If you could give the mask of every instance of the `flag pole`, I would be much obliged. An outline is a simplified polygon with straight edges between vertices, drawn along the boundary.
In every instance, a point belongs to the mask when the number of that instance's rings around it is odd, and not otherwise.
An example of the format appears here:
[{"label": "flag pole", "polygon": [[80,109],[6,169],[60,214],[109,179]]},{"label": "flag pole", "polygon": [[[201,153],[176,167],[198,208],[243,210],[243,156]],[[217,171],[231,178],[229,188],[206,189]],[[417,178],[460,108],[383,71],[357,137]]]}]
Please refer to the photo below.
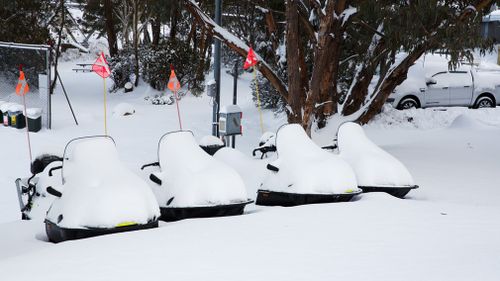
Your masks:
[{"label": "flag pole", "polygon": [[[26,133],[28,145],[30,164],[30,168],[31,170],[31,165],[33,161],[32,156],[32,151],[30,138],[29,134],[29,130],[27,113],[27,109],[25,96],[29,90],[28,83],[27,85],[26,79],[22,70],[22,64],[20,64],[19,67],[20,74],[20,78],[18,82],[18,86],[16,88],[16,94],[21,95],[22,97],[24,109],[24,117],[25,121]],[[24,82],[21,82],[21,78],[23,78]],[[17,123],[20,120],[16,120]]]},{"label": "flag pole", "polygon": [[180,113],[179,104],[178,100],[177,91],[173,91],[174,93],[174,97],[176,101],[176,104],[178,116],[179,126],[180,130],[182,130],[182,126]]},{"label": "flag pole", "polygon": [[257,78],[257,70],[254,64],[253,68],[254,76],[254,80],[255,84],[256,92],[258,107],[259,115],[260,119],[260,123],[261,133],[264,134],[264,129],[262,112],[261,105],[259,90],[259,88]]},{"label": "flag pole", "polygon": [[33,163],[32,155],[31,140],[30,142],[29,130],[27,112],[27,108],[26,103],[25,94],[21,95],[23,96],[24,114],[25,122],[26,126],[26,131],[28,146],[29,152],[30,166],[31,168],[31,163]]},{"label": "flag pole", "polygon": [[103,78],[104,90],[104,127],[105,135],[108,136],[107,125],[107,95],[106,82],[106,78]]}]

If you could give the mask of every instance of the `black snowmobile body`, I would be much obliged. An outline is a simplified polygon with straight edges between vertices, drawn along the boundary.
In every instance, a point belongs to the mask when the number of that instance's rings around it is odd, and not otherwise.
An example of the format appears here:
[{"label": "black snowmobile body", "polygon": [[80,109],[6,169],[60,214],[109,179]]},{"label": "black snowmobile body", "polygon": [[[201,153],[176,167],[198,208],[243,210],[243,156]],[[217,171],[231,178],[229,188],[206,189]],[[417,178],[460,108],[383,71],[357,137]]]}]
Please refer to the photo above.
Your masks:
[{"label": "black snowmobile body", "polygon": [[398,186],[391,187],[387,187],[367,186],[359,186],[359,188],[363,190],[363,193],[378,192],[384,192],[396,197],[399,198],[403,199],[411,190],[416,189],[420,186],[417,185],[413,185],[415,186],[406,186],[396,187]]},{"label": "black snowmobile body", "polygon": [[120,226],[112,228],[92,228],[92,227],[80,229],[66,228],[59,227],[58,225],[46,219],[45,224],[46,233],[48,237],[50,242],[57,243],[65,241],[72,240],[87,238],[103,235],[123,232],[139,230],[149,229],[158,227],[158,220],[151,221],[146,224],[136,224]]},{"label": "black snowmobile body", "polygon": [[343,194],[303,194],[282,192],[265,190],[258,190],[256,205],[265,206],[278,206],[289,207],[301,205],[312,204],[346,202],[350,201],[353,197],[360,193],[360,192],[347,193]]},{"label": "black snowmobile body", "polygon": [[253,200],[249,200],[244,202],[224,205],[207,206],[197,207],[160,207],[161,215],[160,220],[168,222],[176,221],[185,219],[198,218],[220,217],[227,216],[231,216],[242,215],[244,211],[245,206],[249,204],[253,203]]}]

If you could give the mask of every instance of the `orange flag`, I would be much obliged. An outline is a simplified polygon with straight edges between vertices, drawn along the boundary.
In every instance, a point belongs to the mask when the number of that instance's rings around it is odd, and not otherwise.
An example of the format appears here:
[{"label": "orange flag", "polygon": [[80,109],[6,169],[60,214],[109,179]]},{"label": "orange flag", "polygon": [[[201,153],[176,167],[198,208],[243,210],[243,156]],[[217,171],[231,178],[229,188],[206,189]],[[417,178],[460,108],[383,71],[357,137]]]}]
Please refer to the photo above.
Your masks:
[{"label": "orange flag", "polygon": [[20,71],[20,74],[17,86],[16,87],[16,94],[19,96],[24,96],[29,91],[29,87],[26,81],[24,73],[21,69]]},{"label": "orange flag", "polygon": [[173,66],[171,66],[171,72],[168,84],[168,89],[169,89],[173,92],[175,92],[179,90],[181,86],[180,83],[177,78],[175,74],[175,72]]},{"label": "orange flag", "polygon": [[244,64],[244,69],[247,69],[256,65],[258,61],[258,60],[252,48],[250,46],[247,57]]},{"label": "orange flag", "polygon": [[106,78],[110,76],[111,72],[108,64],[106,60],[103,52],[102,51],[100,55],[98,58],[92,66],[92,70],[96,73],[103,78]]}]

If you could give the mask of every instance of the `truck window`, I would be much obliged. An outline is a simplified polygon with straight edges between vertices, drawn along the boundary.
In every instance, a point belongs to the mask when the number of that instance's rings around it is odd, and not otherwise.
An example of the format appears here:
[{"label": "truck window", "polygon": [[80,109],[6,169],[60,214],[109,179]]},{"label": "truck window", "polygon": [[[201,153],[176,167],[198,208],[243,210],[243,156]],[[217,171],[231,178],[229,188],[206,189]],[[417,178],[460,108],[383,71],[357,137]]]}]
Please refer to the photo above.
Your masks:
[{"label": "truck window", "polygon": [[453,79],[450,79],[450,83],[449,87],[459,87],[472,86],[472,78],[470,73],[466,72],[465,73],[461,72],[456,72],[454,73],[450,73]]},{"label": "truck window", "polygon": [[450,74],[451,73],[443,72],[442,73],[438,73],[433,76],[437,83],[429,86],[433,88],[438,88],[449,87],[450,85],[451,80],[453,79]]}]

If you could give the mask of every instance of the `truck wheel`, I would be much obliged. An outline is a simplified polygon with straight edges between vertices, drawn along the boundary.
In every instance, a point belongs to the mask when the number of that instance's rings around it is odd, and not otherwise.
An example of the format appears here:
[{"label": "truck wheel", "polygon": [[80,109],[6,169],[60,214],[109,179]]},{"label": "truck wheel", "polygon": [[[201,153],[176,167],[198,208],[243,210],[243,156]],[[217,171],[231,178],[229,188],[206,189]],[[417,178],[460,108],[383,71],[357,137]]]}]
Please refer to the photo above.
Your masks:
[{"label": "truck wheel", "polygon": [[476,100],[475,108],[491,108],[495,107],[495,104],[493,100],[488,96],[481,96],[483,97],[479,97],[477,101]]},{"label": "truck wheel", "polygon": [[408,97],[409,98],[405,98],[398,104],[397,109],[401,110],[413,108],[418,108],[418,103],[414,98]]}]

